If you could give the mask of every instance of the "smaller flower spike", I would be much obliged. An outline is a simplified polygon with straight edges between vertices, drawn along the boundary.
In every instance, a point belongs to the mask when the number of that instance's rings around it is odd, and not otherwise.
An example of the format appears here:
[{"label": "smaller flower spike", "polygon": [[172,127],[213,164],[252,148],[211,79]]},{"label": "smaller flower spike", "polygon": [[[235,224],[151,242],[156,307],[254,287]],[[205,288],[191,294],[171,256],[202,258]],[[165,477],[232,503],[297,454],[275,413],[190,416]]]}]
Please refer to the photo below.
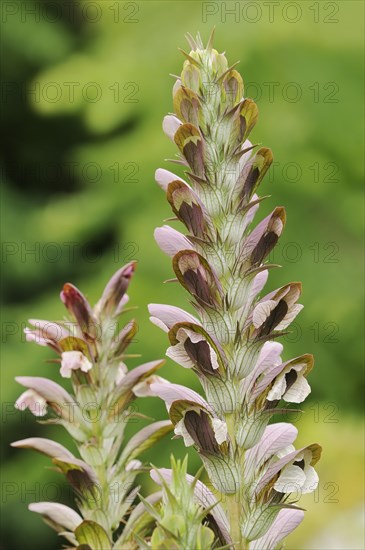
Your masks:
[{"label": "smaller flower spike", "polygon": [[214,506],[210,509],[203,505],[195,495],[201,482],[187,474],[187,458],[182,462],[171,459],[171,470],[161,469],[152,469],[151,474],[152,479],[162,488],[162,497],[160,505],[154,508],[148,506],[157,524],[151,538],[150,548],[157,550],[164,549],[202,549],[211,548],[214,542],[215,534],[213,530],[203,523],[208,513],[214,514]]},{"label": "smaller flower spike", "polygon": [[140,455],[173,429],[173,425],[168,419],[143,426],[126,443],[124,433],[127,422],[141,418],[133,403],[136,398],[152,395],[149,387],[154,383],[163,384],[164,380],[155,374],[165,361],[150,361],[129,371],[124,361],[129,357],[127,348],[137,333],[137,324],[133,319],[120,328],[118,320],[128,299],[126,293],[137,263],[131,262],[117,271],[106,286],[99,302],[93,307],[79,290],[69,283],[64,285],[61,298],[72,319],[55,323],[43,320],[30,320],[31,327],[25,330],[27,341],[51,348],[59,357],[51,362],[60,366],[59,374],[70,387],[69,392],[51,379],[28,376],[16,377],[16,381],[27,389],[16,401],[15,408],[22,410],[28,408],[34,416],[42,418],[41,423],[59,423],[66,429],[73,440],[77,452],[73,454],[60,444],[49,439],[30,437],[13,443],[12,447],[36,450],[49,458],[56,471],[64,475],[75,491],[78,512],[60,503],[31,503],[28,509],[41,515],[47,524],[68,541],[70,548],[100,548],[120,550],[120,546],[111,541],[123,540],[123,548],[137,548],[139,539],[145,536],[145,521],[140,522],[140,514],[133,514],[132,507],[140,487],[134,487],[136,477],[147,467],[138,459]]},{"label": "smaller flower spike", "polygon": [[258,119],[258,108],[253,100],[245,96],[242,78],[233,65],[229,66],[226,57],[212,47],[213,36],[204,48],[200,36],[195,39],[188,35],[191,52],[186,53],[182,71],[173,88],[173,111],[163,120],[163,130],[178,148],[178,164],[184,168],[183,178],[162,168],[156,171],[156,181],[164,191],[180,228],[165,226],[156,230],[155,237],[160,248],[172,258],[172,267],[178,281],[187,292],[195,311],[193,315],[173,306],[150,304],[151,321],[167,333],[170,343],[166,355],[184,368],[190,368],[197,374],[206,398],[174,384],[151,383],[150,390],[165,401],[177,435],[183,438],[186,446],[195,446],[202,460],[210,482],[221,495],[225,532],[221,543],[237,550],[273,549],[303,520],[303,512],[295,506],[298,494],[315,490],[318,478],[313,467],[321,454],[319,446],[313,445],[297,450],[291,447],[298,432],[294,426],[280,422],[272,424],[273,416],[282,413],[282,403],[302,403],[311,391],[307,378],[313,366],[313,357],[307,354],[288,360],[282,360],[283,346],[277,342],[303,308],[298,302],[302,290],[299,282],[289,283],[276,290],[264,292],[270,269],[280,266],[269,263],[269,257],[285,229],[286,213],[282,206],[275,207],[271,213],[253,225],[261,204],[268,196],[259,196],[265,175],[273,161],[272,151],[264,146],[258,147],[250,141],[250,134]]}]

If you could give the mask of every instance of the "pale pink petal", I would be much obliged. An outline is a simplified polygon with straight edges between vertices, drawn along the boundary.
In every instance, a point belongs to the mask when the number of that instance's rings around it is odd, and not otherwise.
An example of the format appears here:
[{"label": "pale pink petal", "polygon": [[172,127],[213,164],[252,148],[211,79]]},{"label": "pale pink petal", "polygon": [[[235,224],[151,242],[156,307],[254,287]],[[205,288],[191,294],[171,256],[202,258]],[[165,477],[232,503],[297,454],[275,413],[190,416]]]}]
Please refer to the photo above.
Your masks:
[{"label": "pale pink petal", "polygon": [[73,454],[60,444],[50,439],[33,437],[25,439],[16,441],[11,443],[11,446],[17,448],[31,448],[52,458],[64,456],[64,457],[72,459],[75,458]]},{"label": "pale pink petal", "polygon": [[146,397],[155,395],[151,390],[151,385],[155,383],[165,384],[169,384],[169,382],[163,378],[154,374],[144,379],[133,387],[133,392],[135,396],[140,397]]},{"label": "pale pink petal", "polygon": [[189,240],[181,233],[177,231],[169,226],[165,225],[156,229],[154,233],[155,239],[161,250],[170,256],[174,256],[178,252],[182,250],[194,250],[194,248]]},{"label": "pale pink petal", "polygon": [[252,301],[261,291],[264,287],[267,281],[268,277],[268,270],[265,270],[260,272],[255,276],[251,290],[250,289],[249,301]]},{"label": "pale pink petal", "polygon": [[201,396],[196,392],[182,385],[169,383],[167,384],[155,383],[151,383],[151,392],[165,401],[168,410],[174,401],[183,400],[191,401],[196,403],[202,406],[206,409],[213,414],[213,411],[210,406],[208,402]]},{"label": "pale pink petal", "polygon": [[71,395],[59,385],[51,380],[41,377],[36,377],[21,376],[14,378],[18,383],[31,390],[40,396],[66,420],[74,419],[78,414],[78,408],[77,404]]},{"label": "pale pink petal", "polygon": [[245,459],[245,469],[248,471],[253,472],[254,469],[259,468],[262,463],[270,457],[277,454],[282,449],[293,443],[297,437],[298,431],[296,427],[288,423],[276,423],[266,427],[261,440],[253,447],[246,452]]},{"label": "pale pink petal", "polygon": [[64,531],[74,532],[77,527],[82,523],[83,519],[76,511],[62,504],[53,502],[38,502],[29,504],[28,507],[30,511],[40,514],[54,523],[63,528]]},{"label": "pale pink petal", "polygon": [[164,117],[162,127],[163,125],[163,130],[166,135],[174,142],[174,136],[178,128],[180,127],[182,123],[176,116],[172,115],[168,115]]},{"label": "pale pink petal", "polygon": [[186,185],[190,186],[181,178],[168,170],[160,168],[156,170],[155,175],[155,179],[158,185],[165,191],[167,191],[167,188],[170,182],[178,180],[181,181]]},{"label": "pale pink petal", "polygon": [[200,323],[196,318],[180,308],[173,306],[161,304],[149,304],[148,306],[149,312],[151,316],[150,318],[151,322],[166,332],[168,332],[176,323],[183,322],[198,324]]}]

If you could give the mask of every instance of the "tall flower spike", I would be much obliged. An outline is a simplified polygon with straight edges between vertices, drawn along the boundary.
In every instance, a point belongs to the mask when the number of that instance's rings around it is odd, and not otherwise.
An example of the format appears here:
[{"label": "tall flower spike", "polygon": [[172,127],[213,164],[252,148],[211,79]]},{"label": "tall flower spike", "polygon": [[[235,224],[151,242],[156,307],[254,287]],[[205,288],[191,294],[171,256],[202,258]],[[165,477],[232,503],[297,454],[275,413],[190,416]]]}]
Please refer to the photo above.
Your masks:
[{"label": "tall flower spike", "polygon": [[124,434],[126,423],[134,417],[132,402],[136,397],[150,395],[149,384],[163,382],[155,373],[164,361],[152,361],[129,371],[123,361],[129,357],[126,351],[137,330],[136,321],[130,321],[122,330],[117,330],[119,317],[127,300],[126,292],[136,264],[132,262],[119,270],[110,280],[96,306],[92,308],[82,293],[71,284],[64,285],[61,298],[71,316],[71,321],[56,323],[40,320],[29,321],[33,328],[26,328],[26,340],[50,347],[59,355],[61,377],[70,379],[72,390],[71,394],[54,381],[44,378],[24,376],[15,378],[26,390],[14,404],[20,410],[27,408],[37,417],[51,416],[42,423],[61,423],[74,440],[78,453],[77,457],[61,445],[51,440],[42,438],[29,438],[12,443],[13,447],[30,448],[48,456],[59,472],[64,474],[76,492],[79,514],[60,503],[41,502],[29,504],[29,509],[41,515],[46,522],[69,542],[72,548],[137,548],[136,538],[146,525],[138,523],[145,512],[130,514],[127,523],[125,519],[138,492],[138,487],[133,487],[136,477],[144,467],[137,457],[173,428],[170,421],[154,422],[141,429],[125,445]]},{"label": "tall flower spike", "polygon": [[294,504],[301,492],[314,491],[318,481],[313,466],[320,456],[320,446],[312,445],[296,451],[292,446],[297,431],[292,425],[283,423],[268,425],[273,415],[281,412],[280,401],[301,403],[311,390],[305,378],[314,365],[312,356],[306,355],[287,361],[281,360],[282,345],[276,342],[303,307],[297,303],[301,292],[301,283],[290,283],[263,296],[259,296],[266,283],[269,269],[277,266],[267,263],[268,256],[282,234],[286,219],[284,207],[277,207],[252,229],[252,222],[264,197],[258,197],[260,185],[273,160],[270,149],[253,145],[248,138],[258,118],[258,108],[252,100],[244,97],[242,77],[212,46],[212,36],[205,49],[199,35],[196,40],[189,36],[190,53],[183,52],[186,58],[182,71],[173,88],[173,113],[164,118],[163,129],[178,147],[178,163],[185,167],[184,179],[164,169],[156,170],[156,181],[166,193],[166,197],[176,217],[186,227],[186,236],[167,225],[155,231],[155,237],[160,248],[172,258],[172,265],[178,281],[191,296],[191,302],[196,311],[194,316],[176,307],[154,304],[149,306],[152,322],[167,332],[170,342],[167,355],[185,368],[192,368],[199,378],[206,396],[206,401],[179,386],[153,383],[150,390],[165,401],[177,435],[182,437],[187,445],[194,445],[199,453],[215,491],[222,495],[222,507],[228,531],[225,542],[232,548],[273,548],[303,520],[303,513]]}]

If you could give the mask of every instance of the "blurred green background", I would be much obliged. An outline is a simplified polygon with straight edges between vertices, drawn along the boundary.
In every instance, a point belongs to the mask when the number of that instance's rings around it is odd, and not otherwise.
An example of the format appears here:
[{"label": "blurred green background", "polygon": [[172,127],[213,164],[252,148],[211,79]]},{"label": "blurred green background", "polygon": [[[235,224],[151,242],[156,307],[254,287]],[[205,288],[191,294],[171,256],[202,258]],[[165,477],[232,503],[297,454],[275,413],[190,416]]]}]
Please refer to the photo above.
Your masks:
[{"label": "blurred green background", "polygon": [[[272,259],[285,267],[271,274],[268,290],[292,280],[303,280],[305,309],[286,338],[285,359],[307,352],[315,353],[316,367],[310,378],[312,394],[298,423],[301,430],[298,443],[322,442],[324,449],[318,490],[301,501],[308,511],[305,522],[288,540],[288,549],[363,548],[362,517],[363,480],[362,359],[360,340],[363,334],[362,207],[363,100],[362,83],[363,3],[359,1],[311,2],[77,1],[3,2],[2,57],[3,66],[2,211],[3,236],[2,335],[2,517],[3,549],[51,549],[61,546],[57,536],[26,508],[32,500],[70,500],[70,495],[44,456],[9,448],[10,441],[32,435],[52,436],[69,443],[59,427],[44,427],[13,409],[13,403],[22,390],[14,381],[15,374],[59,377],[54,365],[43,362],[52,357],[52,352],[24,342],[21,332],[27,318],[60,319],[65,313],[58,297],[62,284],[69,280],[81,288],[94,304],[113,271],[133,258],[140,262],[130,293],[140,327],[133,351],[142,353],[144,362],[163,356],[167,345],[165,335],[148,322],[147,302],[171,303],[190,309],[184,292],[178,286],[162,284],[172,274],[170,263],[154,242],[152,230],[171,214],[163,195],[153,180],[156,167],[175,168],[163,161],[176,153],[160,127],[163,116],[172,109],[170,73],[179,74],[183,59],[177,48],[187,48],[183,33],[200,31],[205,41],[215,24],[217,50],[226,51],[231,63],[240,60],[239,68],[246,84],[246,95],[255,98],[261,111],[253,139],[273,148],[275,164],[261,187],[261,194],[273,194],[258,214],[258,220],[276,205],[286,205],[288,216],[286,231]],[[167,465],[171,451],[181,457],[185,451],[181,443],[167,439],[145,457],[158,466]],[[160,373],[168,379],[198,387],[191,373],[168,361]],[[137,405],[157,420],[166,416],[164,406],[153,398]],[[189,466],[193,474],[199,463],[192,452]],[[144,492],[152,489],[152,482],[143,480]]]}]

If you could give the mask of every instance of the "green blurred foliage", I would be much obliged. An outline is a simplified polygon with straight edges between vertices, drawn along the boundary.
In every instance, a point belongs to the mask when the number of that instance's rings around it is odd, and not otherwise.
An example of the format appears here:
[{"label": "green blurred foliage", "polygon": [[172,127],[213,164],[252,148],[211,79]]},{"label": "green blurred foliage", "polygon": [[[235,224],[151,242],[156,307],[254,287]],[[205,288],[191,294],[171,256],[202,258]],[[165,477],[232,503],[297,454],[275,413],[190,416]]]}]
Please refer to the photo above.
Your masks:
[{"label": "green blurred foliage", "polygon": [[[66,489],[51,491],[60,480],[54,472],[43,469],[48,460],[28,452],[9,449],[9,441],[31,435],[56,436],[68,442],[61,429],[38,426],[32,419],[13,410],[12,404],[21,391],[13,379],[16,374],[58,377],[56,365],[43,363],[53,355],[50,351],[25,344],[21,332],[27,317],[55,319],[65,315],[57,294],[65,280],[72,280],[94,303],[111,273],[132,258],[140,262],[131,290],[131,304],[139,307],[137,314],[140,330],[133,349],[146,361],[163,356],[167,345],[165,335],[148,323],[147,302],[171,303],[189,309],[186,297],[180,287],[162,282],[172,276],[170,262],[159,250],[153,239],[153,228],[171,215],[165,199],[154,182],[154,170],[160,166],[174,170],[174,166],[162,160],[176,154],[173,146],[161,132],[162,117],[172,108],[171,91],[173,80],[168,74],[179,74],[183,60],[176,47],[186,48],[184,33],[200,31],[205,40],[215,24],[217,50],[225,50],[231,63],[240,60],[239,67],[249,94],[258,102],[261,117],[252,137],[273,149],[276,164],[262,185],[261,193],[274,195],[262,206],[258,220],[279,203],[286,206],[288,215],[287,229],[272,259],[285,267],[272,273],[268,290],[296,279],[303,280],[305,308],[286,343],[285,358],[313,351],[317,365],[311,376],[312,396],[304,425],[305,443],[317,439],[326,445],[321,468],[327,481],[339,485],[338,503],[326,504],[320,494],[318,506],[308,501],[308,520],[292,538],[295,548],[326,547],[309,541],[335,514],[350,513],[360,504],[361,446],[362,360],[359,342],[362,335],[362,231],[361,186],[363,142],[362,125],[362,39],[363,3],[358,1],[314,2],[280,3],[167,1],[115,2],[103,1],[57,2],[10,1],[3,4],[2,58],[3,62],[3,112],[2,183],[3,265],[2,368],[3,436],[2,513],[5,549],[57,547],[57,537],[25,508],[31,500],[71,499]],[[146,457],[158,466],[167,465],[171,451],[182,457],[185,451],[180,441],[164,442]],[[168,361],[160,372],[170,380],[198,387],[192,374]],[[143,412],[158,419],[166,415],[163,404],[153,398],[138,405]],[[189,462],[192,473],[199,465],[193,452]],[[145,492],[153,485],[144,479]]]}]

